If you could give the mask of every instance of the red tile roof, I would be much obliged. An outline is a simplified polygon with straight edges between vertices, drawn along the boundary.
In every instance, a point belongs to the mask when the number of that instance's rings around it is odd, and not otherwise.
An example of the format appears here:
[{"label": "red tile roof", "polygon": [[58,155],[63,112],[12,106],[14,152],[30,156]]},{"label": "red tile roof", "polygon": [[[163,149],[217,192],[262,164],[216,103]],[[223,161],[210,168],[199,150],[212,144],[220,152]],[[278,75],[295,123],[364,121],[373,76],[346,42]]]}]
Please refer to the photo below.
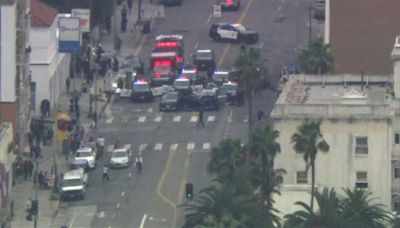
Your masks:
[{"label": "red tile roof", "polygon": [[390,55],[395,41],[395,37],[400,34],[400,0],[330,0],[330,41],[332,53],[335,60],[335,73],[340,74],[346,73],[355,74],[360,74],[362,69],[367,74],[375,74],[380,75],[393,73],[393,67]]},{"label": "red tile roof", "polygon": [[52,24],[58,13],[57,9],[54,8],[44,3],[39,0],[31,0],[31,5],[30,3],[31,11],[31,26],[45,27],[49,27]]}]

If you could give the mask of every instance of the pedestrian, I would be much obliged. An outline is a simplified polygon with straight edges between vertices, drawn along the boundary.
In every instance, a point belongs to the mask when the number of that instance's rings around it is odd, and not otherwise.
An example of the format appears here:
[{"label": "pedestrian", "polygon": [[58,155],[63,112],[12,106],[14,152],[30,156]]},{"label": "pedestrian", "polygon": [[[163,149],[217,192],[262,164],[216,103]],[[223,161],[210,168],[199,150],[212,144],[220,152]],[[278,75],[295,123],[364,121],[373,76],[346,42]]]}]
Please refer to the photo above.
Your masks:
[{"label": "pedestrian", "polygon": [[28,175],[31,179],[33,175],[33,173],[34,166],[32,160],[28,160]]},{"label": "pedestrian", "polygon": [[24,179],[27,180],[28,176],[28,171],[29,167],[28,160],[25,160],[23,163],[23,171]]},{"label": "pedestrian", "polygon": [[203,107],[200,107],[199,114],[198,112],[198,117],[197,128],[200,124],[203,128],[205,127],[204,120],[204,114]]},{"label": "pedestrian", "polygon": [[131,14],[132,7],[133,3],[133,0],[127,0],[127,2],[129,10],[129,14]]},{"label": "pedestrian", "polygon": [[[119,62],[115,54],[113,57],[113,59],[112,68],[113,72],[117,73],[118,71],[119,66]],[[118,54],[119,54],[119,51],[121,50],[116,49]]]},{"label": "pedestrian", "polygon": [[101,135],[100,135],[97,140],[98,152],[97,154],[100,156],[104,153],[105,141],[104,137]]},{"label": "pedestrian", "polygon": [[262,121],[264,117],[265,114],[264,113],[262,110],[259,110],[257,115],[258,119],[258,121]]},{"label": "pedestrian", "polygon": [[124,5],[121,11],[121,30],[122,32],[126,32],[126,28],[128,20],[127,19],[127,10],[125,5]]},{"label": "pedestrian", "polygon": [[142,170],[143,159],[142,159],[141,155],[137,155],[135,161],[136,166],[139,172]]},{"label": "pedestrian", "polygon": [[29,221],[33,220],[32,219],[32,201],[30,197],[27,201],[26,206],[26,213],[27,211],[26,219]]},{"label": "pedestrian", "polygon": [[70,82],[71,84],[70,79],[71,78],[67,77],[66,82],[66,86],[67,94],[69,94],[70,86]]},{"label": "pedestrian", "polygon": [[108,169],[107,165],[104,165],[103,168],[103,172],[102,179],[104,182],[105,178],[106,180],[110,180],[108,173]]}]

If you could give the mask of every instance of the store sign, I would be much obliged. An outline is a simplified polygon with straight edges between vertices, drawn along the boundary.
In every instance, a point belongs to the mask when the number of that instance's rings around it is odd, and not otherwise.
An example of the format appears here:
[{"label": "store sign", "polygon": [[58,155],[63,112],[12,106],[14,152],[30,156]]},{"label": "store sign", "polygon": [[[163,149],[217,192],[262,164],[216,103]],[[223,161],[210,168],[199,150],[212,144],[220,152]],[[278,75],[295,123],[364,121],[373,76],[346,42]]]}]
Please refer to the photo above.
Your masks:
[{"label": "store sign", "polygon": [[58,34],[59,52],[62,53],[75,53],[79,51],[80,47],[80,18],[76,17],[61,17],[59,18],[58,29]]},{"label": "store sign", "polygon": [[83,32],[90,32],[90,9],[72,9],[71,11],[71,15],[72,17],[76,17],[80,18],[80,31]]}]

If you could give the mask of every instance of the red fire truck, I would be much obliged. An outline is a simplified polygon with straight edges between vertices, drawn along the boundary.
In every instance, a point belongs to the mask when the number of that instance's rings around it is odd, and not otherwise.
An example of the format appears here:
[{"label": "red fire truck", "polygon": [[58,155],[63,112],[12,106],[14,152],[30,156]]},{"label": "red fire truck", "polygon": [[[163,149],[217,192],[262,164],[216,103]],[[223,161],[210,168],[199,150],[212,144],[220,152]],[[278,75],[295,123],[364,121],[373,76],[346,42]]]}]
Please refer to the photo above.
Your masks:
[{"label": "red fire truck", "polygon": [[156,86],[166,84],[170,84],[174,81],[177,76],[179,71],[183,64],[177,60],[178,54],[175,52],[153,52],[150,57],[151,81],[151,85]]}]

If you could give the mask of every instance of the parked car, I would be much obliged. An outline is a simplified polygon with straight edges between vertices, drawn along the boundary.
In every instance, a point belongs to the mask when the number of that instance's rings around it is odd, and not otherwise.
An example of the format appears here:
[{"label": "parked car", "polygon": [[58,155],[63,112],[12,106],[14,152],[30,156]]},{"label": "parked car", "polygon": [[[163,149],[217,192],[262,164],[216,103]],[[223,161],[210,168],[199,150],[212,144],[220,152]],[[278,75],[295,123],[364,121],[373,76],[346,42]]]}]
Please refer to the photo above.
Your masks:
[{"label": "parked car", "polygon": [[75,156],[75,160],[84,160],[88,162],[90,168],[93,169],[95,168],[96,164],[96,152],[93,148],[89,147],[82,147],[84,148],[79,148],[76,152]]},{"label": "parked car", "polygon": [[216,64],[214,51],[211,49],[198,49],[193,56],[193,64],[196,65],[197,69],[201,71],[205,71],[212,72],[215,70]]},{"label": "parked car", "polygon": [[90,171],[90,167],[88,162],[87,160],[79,159],[78,160],[74,159],[71,163],[70,165],[70,169],[72,170],[83,169],[86,173]]},{"label": "parked car", "polygon": [[238,84],[234,82],[230,81],[226,82],[228,83],[223,83],[221,87],[221,91],[223,91],[227,96],[227,101],[231,104],[233,104],[237,102],[238,96],[239,93],[237,92],[239,91]]},{"label": "parked car", "polygon": [[183,101],[183,108],[187,110],[198,110],[203,107],[203,110],[219,110],[220,106],[220,103],[217,95],[214,91],[208,90],[202,90],[198,92],[194,92],[189,96],[184,98]]},{"label": "parked car", "polygon": [[86,187],[88,182],[88,177],[86,173],[85,173],[83,169],[76,169],[78,170],[73,170],[65,173],[62,179],[60,184],[60,188],[61,198],[65,200],[65,199],[78,198],[83,199],[85,195],[86,191]]}]

